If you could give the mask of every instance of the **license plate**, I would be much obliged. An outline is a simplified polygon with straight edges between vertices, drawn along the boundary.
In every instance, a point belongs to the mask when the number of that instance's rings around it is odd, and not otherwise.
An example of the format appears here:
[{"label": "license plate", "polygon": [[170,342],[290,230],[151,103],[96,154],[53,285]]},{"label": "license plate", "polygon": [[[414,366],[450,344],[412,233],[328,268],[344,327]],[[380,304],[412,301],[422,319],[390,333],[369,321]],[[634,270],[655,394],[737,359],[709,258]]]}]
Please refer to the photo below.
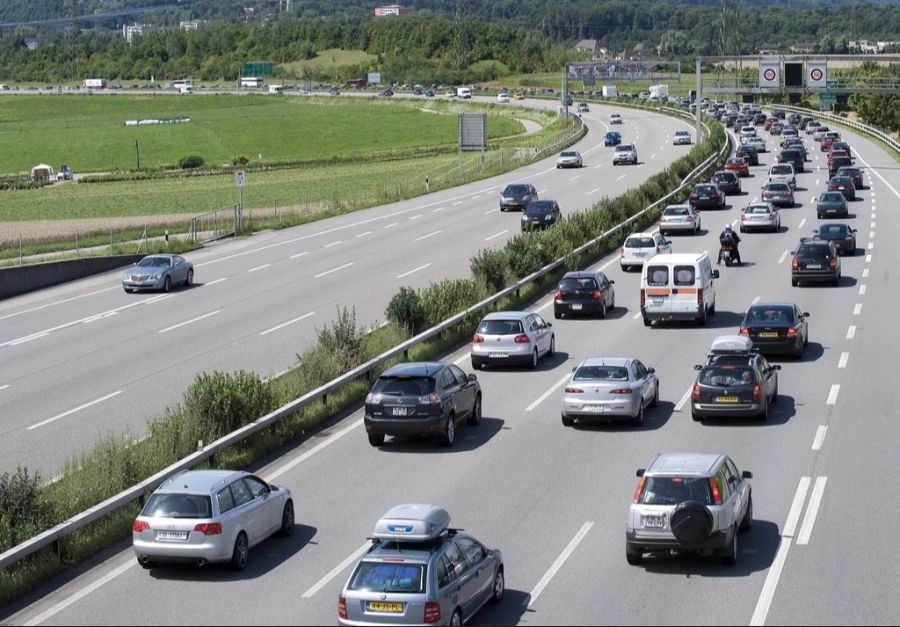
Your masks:
[{"label": "license plate", "polygon": [[605,410],[603,405],[588,405],[583,408],[586,410],[595,413],[601,413]]},{"label": "license plate", "polygon": [[367,610],[380,612],[401,613],[403,612],[403,603],[397,602],[369,601],[367,603]]},{"label": "license plate", "polygon": [[665,516],[641,516],[642,526],[646,528],[652,528],[663,529],[665,526]]},{"label": "license plate", "polygon": [[720,403],[739,403],[739,396],[717,396],[716,401]]},{"label": "license plate", "polygon": [[770,332],[766,331],[768,332],[760,332],[759,335],[760,337],[771,338],[778,337],[778,333],[776,332]]},{"label": "license plate", "polygon": [[188,537],[188,531],[163,531],[161,530],[156,532],[156,539],[166,541],[186,541]]},{"label": "license plate", "polygon": [[491,352],[490,354],[489,352],[489,357],[494,358],[506,358],[508,357],[508,353],[502,352]]},{"label": "license plate", "polygon": [[408,408],[406,407],[393,407],[392,410],[392,415],[399,416],[404,416],[408,415]]},{"label": "license plate", "polygon": [[581,310],[582,308],[582,304],[572,304],[571,306],[572,310]]},{"label": "license plate", "polygon": [[809,269],[820,269],[823,267],[819,264],[808,264],[806,267]]}]

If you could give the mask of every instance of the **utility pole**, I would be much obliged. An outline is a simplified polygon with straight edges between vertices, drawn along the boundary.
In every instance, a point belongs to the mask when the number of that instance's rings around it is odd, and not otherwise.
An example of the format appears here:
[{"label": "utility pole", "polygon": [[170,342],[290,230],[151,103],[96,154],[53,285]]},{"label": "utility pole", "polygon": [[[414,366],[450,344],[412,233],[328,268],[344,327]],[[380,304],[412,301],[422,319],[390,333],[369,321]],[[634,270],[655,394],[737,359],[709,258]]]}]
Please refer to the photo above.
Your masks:
[{"label": "utility pole", "polygon": [[455,69],[462,72],[463,58],[463,48],[464,44],[463,39],[464,17],[463,15],[464,9],[464,0],[456,0],[455,23],[456,28],[454,46],[455,44]]},{"label": "utility pole", "polygon": [[135,141],[136,157],[136,167],[137,171],[141,171],[139,145],[138,140]]}]

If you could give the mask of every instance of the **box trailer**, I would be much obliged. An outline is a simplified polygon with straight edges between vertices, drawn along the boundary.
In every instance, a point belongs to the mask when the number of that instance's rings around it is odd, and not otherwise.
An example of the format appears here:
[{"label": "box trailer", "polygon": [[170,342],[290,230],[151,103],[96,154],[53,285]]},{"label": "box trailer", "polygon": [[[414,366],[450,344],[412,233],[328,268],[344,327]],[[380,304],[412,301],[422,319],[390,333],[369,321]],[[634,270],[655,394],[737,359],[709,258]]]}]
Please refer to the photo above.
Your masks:
[{"label": "box trailer", "polygon": [[259,88],[263,86],[264,82],[262,77],[241,77],[239,82],[239,86],[243,88],[246,87],[255,88]]},{"label": "box trailer", "polygon": [[652,99],[661,100],[665,100],[669,97],[669,92],[668,85],[664,84],[660,84],[658,85],[651,85],[649,88],[649,97]]},{"label": "box trailer", "polygon": [[602,88],[602,97],[618,97],[618,91],[617,86],[613,85],[604,85]]},{"label": "box trailer", "polygon": [[90,89],[102,89],[106,88],[107,84],[106,79],[102,78],[87,78],[82,81],[82,87]]}]

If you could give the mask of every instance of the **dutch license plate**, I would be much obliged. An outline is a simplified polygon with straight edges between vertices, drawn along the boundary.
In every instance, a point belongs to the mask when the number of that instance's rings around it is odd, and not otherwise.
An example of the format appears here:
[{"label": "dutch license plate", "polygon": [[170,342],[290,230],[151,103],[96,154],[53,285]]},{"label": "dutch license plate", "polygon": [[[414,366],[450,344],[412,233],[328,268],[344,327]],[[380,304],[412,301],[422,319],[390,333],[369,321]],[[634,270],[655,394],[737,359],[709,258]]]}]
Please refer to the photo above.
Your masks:
[{"label": "dutch license plate", "polygon": [[489,353],[489,358],[506,358],[508,357],[508,353],[504,352],[493,352]]},{"label": "dutch license plate", "polygon": [[406,407],[393,407],[392,410],[392,415],[399,416],[406,416],[408,413],[408,408]]},{"label": "dutch license plate", "polygon": [[187,540],[188,536],[188,531],[165,531],[161,530],[156,532],[156,540],[173,541],[183,541]]},{"label": "dutch license plate", "polygon": [[367,604],[367,610],[380,612],[401,613],[403,612],[403,603],[397,602],[369,601]]},{"label": "dutch license plate", "polygon": [[771,338],[774,337],[778,337],[778,333],[776,332],[767,331],[765,332],[760,332],[759,335],[761,337]]},{"label": "dutch license plate", "polygon": [[646,528],[656,528],[661,529],[665,527],[665,516],[642,516],[642,526]]},{"label": "dutch license plate", "polygon": [[582,304],[572,304],[571,306],[572,310],[581,310],[582,308]]},{"label": "dutch license plate", "polygon": [[716,401],[720,403],[739,403],[739,396],[717,396]]}]

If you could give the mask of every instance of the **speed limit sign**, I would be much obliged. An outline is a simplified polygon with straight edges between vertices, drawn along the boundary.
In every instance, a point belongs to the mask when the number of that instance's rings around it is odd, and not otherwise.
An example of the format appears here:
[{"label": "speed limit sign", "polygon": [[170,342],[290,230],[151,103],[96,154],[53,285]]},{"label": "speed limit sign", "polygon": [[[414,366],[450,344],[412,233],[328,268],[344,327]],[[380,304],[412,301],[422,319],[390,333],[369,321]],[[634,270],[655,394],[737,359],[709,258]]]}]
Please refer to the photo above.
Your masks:
[{"label": "speed limit sign", "polygon": [[235,171],[235,185],[238,187],[243,187],[245,184],[245,171],[241,169]]},{"label": "speed limit sign", "polygon": [[764,78],[768,81],[774,81],[778,75],[775,70],[771,68],[764,69]]}]

